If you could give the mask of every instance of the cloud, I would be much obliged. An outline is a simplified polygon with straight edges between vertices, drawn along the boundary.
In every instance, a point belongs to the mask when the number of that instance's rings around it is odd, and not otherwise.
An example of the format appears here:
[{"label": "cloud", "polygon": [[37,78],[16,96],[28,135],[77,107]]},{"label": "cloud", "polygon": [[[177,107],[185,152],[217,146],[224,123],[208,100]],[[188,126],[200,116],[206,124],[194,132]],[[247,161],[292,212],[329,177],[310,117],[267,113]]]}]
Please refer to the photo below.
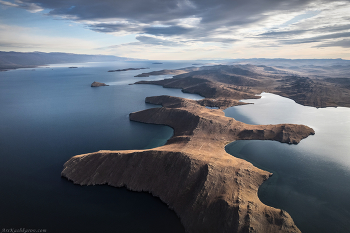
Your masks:
[{"label": "cloud", "polygon": [[283,37],[288,37],[298,35],[300,35],[308,32],[308,30],[291,30],[287,31],[271,31],[260,34],[257,36],[270,38]]},{"label": "cloud", "polygon": [[313,48],[320,47],[331,47],[327,45],[340,44],[340,43],[336,42],[342,39],[350,38],[350,26],[349,22],[350,18],[346,12],[350,12],[350,5],[348,1],[340,1],[338,2],[329,2],[331,3],[317,6],[317,4],[311,5],[317,13],[312,16],[301,20],[285,27],[278,28],[273,28],[269,30],[252,37],[256,40],[261,40],[274,43],[279,46],[303,44],[310,44]]},{"label": "cloud", "polygon": [[141,43],[146,44],[157,45],[166,46],[170,46],[172,47],[181,45],[180,43],[167,40],[157,38],[153,37],[145,36],[139,36],[135,38],[141,42]]},{"label": "cloud", "polygon": [[142,28],[140,25],[127,22],[118,22],[114,23],[102,23],[92,24],[88,26],[91,30],[98,32],[107,33],[120,32],[137,33],[141,33],[143,29]]},{"label": "cloud", "polygon": [[[126,1],[106,0],[66,0],[62,1],[52,0],[0,0],[1,4],[10,7],[19,7],[33,12],[45,9],[47,15],[73,21],[82,24],[87,28],[95,32],[112,34],[117,36],[124,35],[132,35],[138,42],[126,43],[122,45],[123,49],[127,46],[140,49],[145,49],[149,47],[161,49],[165,47],[186,48],[195,46],[197,52],[204,48],[221,48],[223,52],[228,46],[236,49],[264,47],[269,48],[281,48],[287,46],[300,45],[312,47],[337,43],[341,44],[340,39],[348,40],[349,36],[350,26],[349,22],[350,0],[253,0],[218,0],[214,1],[200,0],[130,0]],[[108,49],[121,49],[120,45]]]},{"label": "cloud", "polygon": [[[340,31],[346,31],[350,29],[350,24],[348,25],[340,25],[336,26],[319,28],[307,30],[301,30],[271,31],[267,32],[257,35],[261,38],[283,38],[300,35],[313,33],[315,34],[324,33],[328,33]],[[335,38],[348,37],[350,36],[349,32],[342,32],[338,33],[330,34],[325,35],[308,38],[309,39],[321,40],[322,39],[331,39]]]},{"label": "cloud", "polygon": [[20,5],[16,4],[6,1],[0,0],[0,4],[2,4],[6,6],[19,7],[19,6]]},{"label": "cloud", "polygon": [[[196,31],[203,34],[205,32],[209,34],[222,27],[240,27],[262,21],[270,16],[270,12],[285,11],[289,12],[301,10],[313,1],[309,0],[299,0],[295,1],[285,0],[280,1],[270,0],[237,0],[233,1],[221,0],[214,1],[192,0],[153,0],[151,1],[139,0],[117,1],[113,0],[67,0],[63,1],[51,0],[22,0],[22,5],[33,6],[37,6],[41,8],[50,10],[48,14],[54,16],[59,16],[80,21],[91,21],[96,23],[96,25],[90,25],[92,30],[108,33],[118,31],[122,29],[134,33],[135,27],[125,27],[125,25],[113,24],[117,21],[124,21],[133,24],[144,24],[144,31],[152,35],[172,35],[178,33],[182,35],[190,34]],[[190,29],[180,25],[180,21],[185,21],[193,18],[201,19],[200,23],[197,27]],[[162,25],[168,26],[163,28],[153,26]],[[102,29],[98,24],[98,23],[104,24]],[[324,0],[318,2],[330,2]]]},{"label": "cloud", "polygon": [[324,43],[317,46],[314,47],[335,47],[350,48],[350,39],[342,39],[344,40],[330,42]]},{"label": "cloud", "polygon": [[187,28],[179,26],[170,26],[168,27],[150,27],[144,28],[144,33],[150,34],[153,35],[178,35],[187,34],[194,29],[190,28]]},{"label": "cloud", "polygon": [[1,0],[0,0],[0,4],[7,6],[13,7],[17,7],[22,8],[30,12],[34,13],[39,12],[43,10],[40,6],[35,3],[28,2],[24,2],[19,0],[15,0],[14,4],[13,2],[12,2]]},{"label": "cloud", "polygon": [[348,37],[350,38],[350,32],[344,32],[340,33],[336,33],[319,36],[312,37],[300,39],[286,40],[281,40],[282,43],[289,44],[294,44],[309,43],[320,42],[329,39],[337,39],[341,38]]},{"label": "cloud", "polygon": [[137,34],[145,33],[151,35],[155,35],[159,36],[166,35],[166,36],[177,35],[187,34],[192,30],[194,30],[190,27],[176,26],[155,26],[143,25],[134,23],[126,22],[118,22],[116,23],[102,23],[90,25],[89,28],[95,31],[99,32],[110,33],[116,32],[120,32],[139,33]]}]

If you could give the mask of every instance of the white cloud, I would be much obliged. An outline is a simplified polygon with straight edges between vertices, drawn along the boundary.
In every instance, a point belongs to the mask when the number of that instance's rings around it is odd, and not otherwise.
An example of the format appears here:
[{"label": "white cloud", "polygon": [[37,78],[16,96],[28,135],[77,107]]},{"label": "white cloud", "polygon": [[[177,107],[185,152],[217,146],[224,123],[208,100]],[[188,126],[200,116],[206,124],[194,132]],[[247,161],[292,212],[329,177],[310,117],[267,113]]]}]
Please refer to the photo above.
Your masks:
[{"label": "white cloud", "polygon": [[44,9],[35,3],[29,3],[18,0],[15,0],[15,3],[10,2],[8,1],[0,0],[0,4],[2,4],[6,6],[22,8],[32,13],[36,13],[44,10]]},{"label": "white cloud", "polygon": [[17,7],[18,7],[18,5],[7,1],[0,0],[0,3],[6,6]]}]

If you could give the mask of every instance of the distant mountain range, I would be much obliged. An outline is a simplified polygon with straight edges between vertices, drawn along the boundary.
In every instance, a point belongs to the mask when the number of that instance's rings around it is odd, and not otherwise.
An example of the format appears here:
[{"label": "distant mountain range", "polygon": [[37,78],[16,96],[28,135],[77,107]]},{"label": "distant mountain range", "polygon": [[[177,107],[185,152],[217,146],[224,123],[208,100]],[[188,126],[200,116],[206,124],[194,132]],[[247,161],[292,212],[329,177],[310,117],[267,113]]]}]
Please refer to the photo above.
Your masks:
[{"label": "distant mountain range", "polygon": [[138,60],[136,59],[128,58],[109,55],[90,55],[82,54],[62,53],[54,52],[50,53],[36,52],[30,52],[26,53],[20,52],[6,52],[0,51],[0,70],[14,69],[21,68],[31,68],[44,65],[53,64],[71,63],[92,62],[118,61],[123,61]]},{"label": "distant mountain range", "polygon": [[[63,53],[53,52],[49,53],[39,52],[8,52],[0,51],[0,71],[21,68],[32,68],[52,64],[76,63],[91,62],[123,61],[127,61],[142,60],[140,59],[136,59],[124,57],[120,57],[111,55],[91,55],[83,54]],[[261,58],[251,58],[249,59],[230,59],[216,60],[219,62],[230,64],[246,64],[272,66],[279,68],[286,68],[298,71],[301,69],[310,71],[310,69],[325,69],[325,71],[330,71],[324,66],[331,67],[337,71],[346,69],[346,77],[348,77],[348,72],[350,68],[350,60],[338,59],[289,59],[277,58],[273,59]],[[205,65],[208,61],[206,60],[197,60]],[[192,64],[196,66],[201,64]],[[344,77],[343,71],[341,77]],[[153,64],[159,64],[157,62]]]}]

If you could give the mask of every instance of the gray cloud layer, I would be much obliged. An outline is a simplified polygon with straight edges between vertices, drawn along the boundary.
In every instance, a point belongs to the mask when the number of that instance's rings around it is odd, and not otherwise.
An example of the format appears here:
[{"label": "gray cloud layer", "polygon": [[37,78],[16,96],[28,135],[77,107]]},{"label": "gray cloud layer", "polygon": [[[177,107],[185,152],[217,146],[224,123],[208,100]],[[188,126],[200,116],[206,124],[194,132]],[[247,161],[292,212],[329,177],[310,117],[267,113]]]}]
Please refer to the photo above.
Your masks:
[{"label": "gray cloud layer", "polygon": [[[328,4],[337,0],[218,0],[127,0],[59,0],[22,0],[21,5],[34,6],[44,9],[50,9],[48,15],[65,17],[71,19],[85,22],[90,29],[102,33],[122,32],[143,35],[136,37],[140,42],[150,44],[175,46],[179,43],[160,42],[159,38],[153,38],[158,36],[171,38],[178,37],[186,38],[188,41],[215,42],[230,44],[240,40],[235,38],[235,28],[240,28],[260,22],[276,11],[294,12],[302,11],[310,4]],[[271,31],[257,35],[255,38],[264,39],[273,38],[282,44],[297,44],[319,42],[327,39],[342,38],[350,38],[349,33],[345,30],[350,30],[350,24],[316,29],[311,29],[318,33],[325,34],[312,37],[290,39],[291,37],[303,35],[310,31],[310,28],[293,29],[282,31]],[[192,18],[193,22],[188,23]]]},{"label": "gray cloud layer", "polygon": [[345,48],[350,48],[350,39],[344,39],[344,40],[332,42],[324,43],[317,46],[315,47],[332,47],[337,46]]}]

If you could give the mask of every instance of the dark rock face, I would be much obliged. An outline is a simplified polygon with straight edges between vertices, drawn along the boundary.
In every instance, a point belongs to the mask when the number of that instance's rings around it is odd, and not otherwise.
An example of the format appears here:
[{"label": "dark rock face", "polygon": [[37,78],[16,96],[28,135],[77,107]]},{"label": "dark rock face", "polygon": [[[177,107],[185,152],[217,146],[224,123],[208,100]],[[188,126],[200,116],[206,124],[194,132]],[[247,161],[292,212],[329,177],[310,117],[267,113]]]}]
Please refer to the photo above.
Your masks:
[{"label": "dark rock face", "polygon": [[[149,109],[130,114],[130,120],[155,124],[164,124],[170,126],[174,129],[174,135],[164,146],[149,150],[105,151],[75,156],[65,163],[62,175],[77,184],[86,185],[108,184],[117,187],[126,186],[129,190],[140,191],[147,191],[158,197],[177,213],[188,232],[231,232],[300,232],[289,215],[284,211],[264,205],[257,196],[258,187],[272,174],[255,167],[250,163],[227,154],[224,148],[225,144],[238,139],[246,139],[277,140],[281,142],[296,143],[315,132],[307,126],[290,124],[272,125],[248,125],[225,116],[223,111],[219,109],[212,110],[202,106],[203,102],[168,96],[146,97],[146,102],[156,104],[163,104],[162,108]],[[223,100],[217,103],[218,107],[223,107],[228,104]]]},{"label": "dark rock face", "polygon": [[91,85],[91,87],[95,87],[106,86],[110,86],[104,83],[96,82],[94,81]]}]

